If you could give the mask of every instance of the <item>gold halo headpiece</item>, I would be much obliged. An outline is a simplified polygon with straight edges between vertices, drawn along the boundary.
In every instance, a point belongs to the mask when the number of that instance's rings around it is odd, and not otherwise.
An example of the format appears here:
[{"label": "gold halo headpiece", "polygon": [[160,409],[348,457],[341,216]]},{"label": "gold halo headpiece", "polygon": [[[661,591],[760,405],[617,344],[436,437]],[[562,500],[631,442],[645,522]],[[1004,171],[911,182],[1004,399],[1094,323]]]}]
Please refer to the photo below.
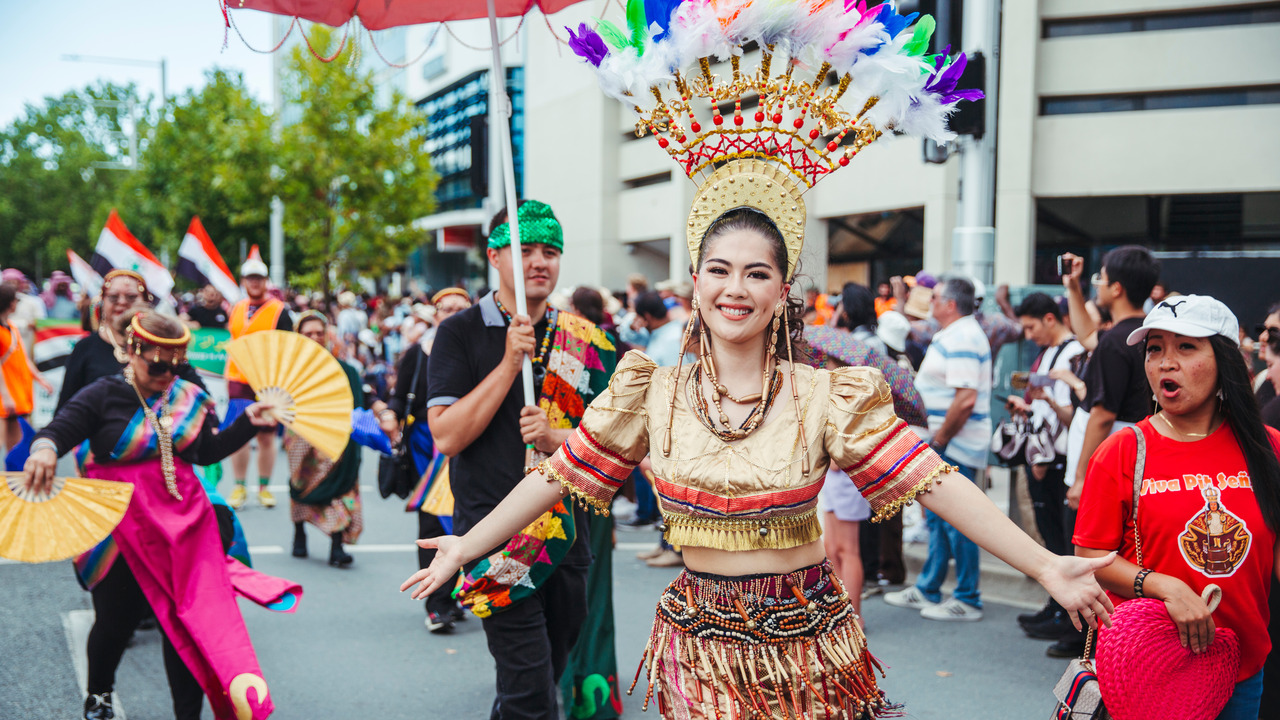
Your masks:
[{"label": "gold halo headpiece", "polygon": [[[595,67],[602,89],[637,113],[636,135],[653,134],[659,144],[699,186],[685,232],[691,257],[696,263],[707,230],[720,215],[738,207],[752,207],[767,215],[782,234],[788,255],[787,280],[793,278],[803,243],[806,211],[801,195],[887,131],[920,135],[942,142],[954,137],[944,122],[957,101],[979,99],[981,92],[954,89],[966,64],[965,56],[926,55],[935,24],[931,16],[899,15],[892,1],[868,9],[865,2],[731,0],[627,0],[625,29],[602,20],[594,31],[583,24],[571,31],[570,48]],[[753,73],[742,70],[745,51],[758,46],[760,59]],[[713,73],[712,62],[728,59],[731,71],[727,79]]]}]

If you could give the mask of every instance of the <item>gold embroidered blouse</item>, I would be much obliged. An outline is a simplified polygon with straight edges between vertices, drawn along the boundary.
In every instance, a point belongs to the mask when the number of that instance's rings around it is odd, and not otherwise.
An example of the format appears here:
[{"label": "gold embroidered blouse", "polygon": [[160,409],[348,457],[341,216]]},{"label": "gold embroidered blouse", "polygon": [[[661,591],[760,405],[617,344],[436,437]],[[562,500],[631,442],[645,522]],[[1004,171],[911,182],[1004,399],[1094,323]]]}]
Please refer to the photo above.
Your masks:
[{"label": "gold embroidered blouse", "polygon": [[[800,426],[790,403],[775,410],[755,432],[743,439],[726,443],[707,428],[690,407],[692,367],[686,366],[677,379],[673,367],[660,368],[639,351],[631,351],[621,360],[609,386],[587,409],[579,427],[540,468],[596,511],[607,513],[613,496],[639,461],[650,453],[654,473],[653,482],[666,527],[666,538],[671,544],[734,550],[796,547],[816,540],[822,534],[815,505],[830,462],[845,470],[872,507],[876,522],[890,516],[930,486],[935,478],[951,468],[894,415],[890,390],[879,370],[854,366],[830,371],[796,365],[795,376],[808,442],[810,472],[802,473]],[[675,409],[670,456],[662,453],[668,410],[674,398]]]}]

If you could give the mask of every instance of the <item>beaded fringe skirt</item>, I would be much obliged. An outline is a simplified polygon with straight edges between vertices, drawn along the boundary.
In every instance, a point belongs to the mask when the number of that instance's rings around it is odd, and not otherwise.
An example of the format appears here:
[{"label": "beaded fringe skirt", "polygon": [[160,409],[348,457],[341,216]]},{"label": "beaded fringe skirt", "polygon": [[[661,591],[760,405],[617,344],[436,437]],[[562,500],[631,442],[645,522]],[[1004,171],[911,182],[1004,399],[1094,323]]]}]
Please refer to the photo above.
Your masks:
[{"label": "beaded fringe skirt", "polygon": [[663,720],[847,720],[898,717],[900,707],[888,704],[876,682],[876,672],[884,672],[867,648],[849,598],[827,562],[781,575],[720,576],[686,570],[665,590],[658,605],[654,626],[632,688],[646,669],[648,681],[644,709],[654,702]]}]

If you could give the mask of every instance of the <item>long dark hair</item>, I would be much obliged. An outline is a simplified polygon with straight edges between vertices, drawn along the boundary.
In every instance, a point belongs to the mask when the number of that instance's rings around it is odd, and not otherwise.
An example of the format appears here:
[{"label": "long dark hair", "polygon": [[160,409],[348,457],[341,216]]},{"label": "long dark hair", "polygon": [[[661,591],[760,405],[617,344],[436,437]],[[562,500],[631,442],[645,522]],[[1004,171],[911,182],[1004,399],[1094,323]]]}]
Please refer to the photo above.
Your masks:
[{"label": "long dark hair", "polygon": [[[785,276],[788,268],[787,250],[781,233],[769,217],[755,208],[741,207],[728,211],[715,220],[708,229],[699,250],[699,256],[696,260],[696,267],[700,270],[708,248],[716,238],[733,231],[752,231],[767,239],[773,252],[773,261],[779,272]],[[786,298],[784,311],[790,331],[789,337],[780,332],[775,347],[777,358],[788,358],[788,346],[796,363],[806,363],[811,356],[804,337],[803,320],[805,306],[802,300],[790,294]]]},{"label": "long dark hair", "polygon": [[599,291],[589,287],[583,286],[574,290],[571,299],[574,308],[580,315],[598,326],[602,325],[606,318],[602,297]]},{"label": "long dark hair", "polygon": [[1209,343],[1215,357],[1226,420],[1235,436],[1245,458],[1253,490],[1265,522],[1273,532],[1280,532],[1280,462],[1271,443],[1252,388],[1250,374],[1238,347],[1224,336],[1214,335]]},{"label": "long dark hair", "polygon": [[841,298],[843,316],[841,320],[848,330],[855,330],[860,327],[865,327],[873,332],[877,326],[877,319],[874,306],[875,297],[867,286],[851,282],[845,284],[842,289]]}]

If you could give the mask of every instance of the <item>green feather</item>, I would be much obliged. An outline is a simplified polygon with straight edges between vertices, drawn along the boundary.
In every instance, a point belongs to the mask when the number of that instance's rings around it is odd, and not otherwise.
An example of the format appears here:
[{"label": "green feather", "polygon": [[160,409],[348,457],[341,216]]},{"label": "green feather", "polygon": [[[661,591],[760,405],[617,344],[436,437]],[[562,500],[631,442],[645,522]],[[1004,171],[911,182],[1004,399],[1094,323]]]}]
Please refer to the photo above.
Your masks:
[{"label": "green feather", "polygon": [[902,53],[909,56],[920,56],[928,50],[929,43],[936,26],[934,18],[930,15],[923,15],[917,23],[911,40],[906,43]]},{"label": "green feather", "polygon": [[620,50],[630,45],[629,39],[615,25],[608,21],[597,19],[597,31],[607,43],[615,49]]},{"label": "green feather", "polygon": [[648,37],[646,16],[644,0],[628,0],[626,8],[627,22],[631,32],[630,43],[642,56],[645,46],[645,41]]}]

